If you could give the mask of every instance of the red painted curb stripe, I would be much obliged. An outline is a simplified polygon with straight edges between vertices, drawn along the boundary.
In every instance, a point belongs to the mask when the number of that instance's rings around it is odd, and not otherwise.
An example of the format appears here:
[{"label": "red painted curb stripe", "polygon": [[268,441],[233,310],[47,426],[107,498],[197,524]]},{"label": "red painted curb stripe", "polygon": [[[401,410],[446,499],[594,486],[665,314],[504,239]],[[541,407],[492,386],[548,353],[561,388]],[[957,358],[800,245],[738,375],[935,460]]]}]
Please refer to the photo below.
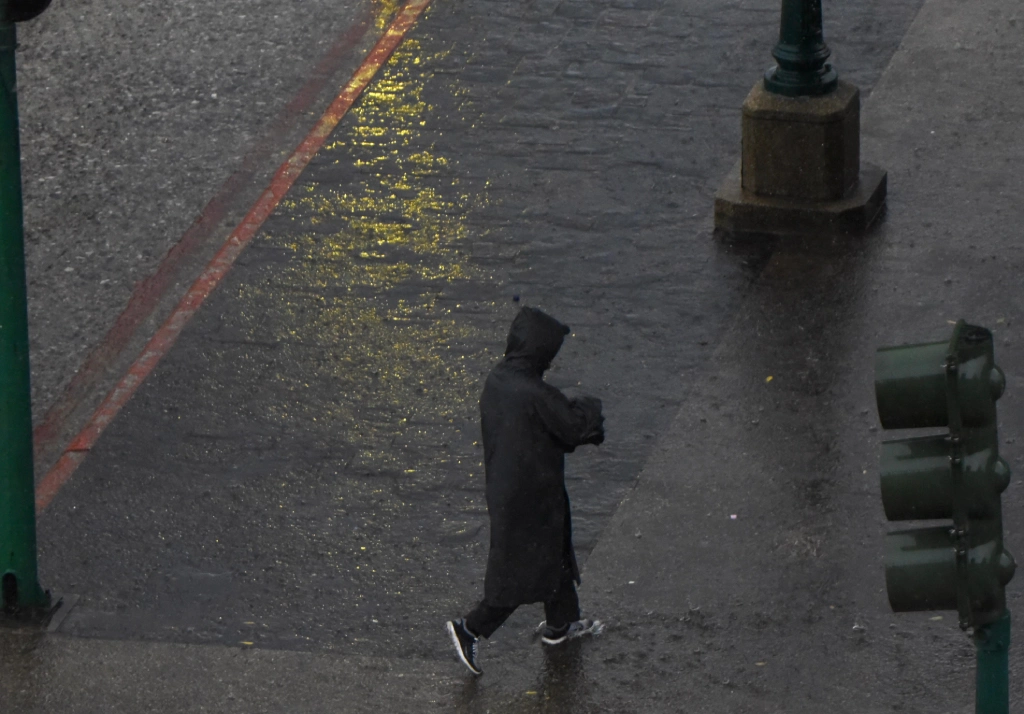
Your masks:
[{"label": "red painted curb stripe", "polygon": [[126,348],[144,322],[150,317],[167,291],[174,285],[178,271],[186,259],[200,248],[227,213],[230,200],[255,175],[258,165],[275,150],[271,138],[286,131],[306,111],[323,89],[336,67],[363,38],[372,25],[369,8],[363,15],[333,46],[313,70],[309,79],[279,115],[261,141],[244,159],[241,167],[227,179],[181,238],[168,252],[152,275],[136,284],[126,306],[100,344],[94,349],[66,387],[60,398],[50,407],[32,435],[37,461],[47,451],[56,446],[53,442],[63,434],[65,421],[89,395],[92,388],[103,376],[110,362]]},{"label": "red painted curb stripe", "polygon": [[187,292],[175,310],[157,332],[121,381],[107,396],[85,427],[67,448],[55,467],[43,478],[36,490],[36,507],[38,512],[46,508],[63,485],[68,481],[101,434],[175,342],[184,327],[227,272],[249,242],[284,197],[334,129],[388,59],[429,4],[430,0],[410,0],[404,6],[345,87],[293,154],[280,166],[270,184],[204,271]]},{"label": "red painted curb stripe", "polygon": [[56,495],[59,490],[69,479],[84,459],[87,452],[78,452],[66,451],[36,488],[36,507],[38,512],[47,506]]}]

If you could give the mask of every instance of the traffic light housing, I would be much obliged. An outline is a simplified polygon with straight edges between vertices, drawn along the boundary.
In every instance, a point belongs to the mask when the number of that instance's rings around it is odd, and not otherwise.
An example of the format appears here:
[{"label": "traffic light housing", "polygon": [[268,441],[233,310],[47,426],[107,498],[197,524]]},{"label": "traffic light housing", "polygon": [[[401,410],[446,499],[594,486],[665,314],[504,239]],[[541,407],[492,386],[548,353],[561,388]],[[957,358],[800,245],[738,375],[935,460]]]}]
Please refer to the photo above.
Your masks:
[{"label": "traffic light housing", "polygon": [[50,4],[51,0],[3,0],[2,5],[2,22],[20,22],[30,20],[36,17],[44,11]]},{"label": "traffic light housing", "polygon": [[958,610],[961,628],[980,627],[996,621],[1005,611],[1005,584],[1012,578],[1016,563],[1003,546],[1000,493],[1009,485],[1010,470],[998,452],[996,401],[1005,389],[1005,376],[995,364],[991,331],[959,320],[949,341],[884,348],[876,351],[875,386],[879,417],[884,429],[946,428],[944,433],[884,441],[881,456],[881,493],[887,519],[894,521],[952,519],[952,524],[897,531],[886,536],[885,572],[889,600],[894,611]]}]

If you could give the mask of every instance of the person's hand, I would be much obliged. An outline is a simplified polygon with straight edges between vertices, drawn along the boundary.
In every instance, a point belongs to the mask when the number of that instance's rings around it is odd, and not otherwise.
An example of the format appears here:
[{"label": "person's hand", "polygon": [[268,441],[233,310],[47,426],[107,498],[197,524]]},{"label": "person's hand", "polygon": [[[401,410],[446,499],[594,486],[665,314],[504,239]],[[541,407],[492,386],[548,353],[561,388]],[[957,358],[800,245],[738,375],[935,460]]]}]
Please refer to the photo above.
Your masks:
[{"label": "person's hand", "polygon": [[598,445],[602,443],[605,437],[603,424],[604,420],[601,401],[595,397],[583,396],[571,401],[574,407],[581,410],[586,416],[587,426],[580,443]]}]

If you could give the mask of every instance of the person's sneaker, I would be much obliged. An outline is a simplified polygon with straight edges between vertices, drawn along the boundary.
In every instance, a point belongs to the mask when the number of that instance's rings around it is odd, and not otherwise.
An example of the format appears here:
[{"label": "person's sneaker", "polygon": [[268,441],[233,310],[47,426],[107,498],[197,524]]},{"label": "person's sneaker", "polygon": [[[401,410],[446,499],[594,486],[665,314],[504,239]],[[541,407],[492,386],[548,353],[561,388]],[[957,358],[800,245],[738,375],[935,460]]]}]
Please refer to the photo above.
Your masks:
[{"label": "person's sneaker", "polygon": [[458,657],[474,675],[479,675],[483,672],[478,666],[476,662],[478,637],[473,635],[466,627],[463,620],[447,621],[447,630],[456,649]]},{"label": "person's sneaker", "polygon": [[557,645],[567,640],[587,635],[597,635],[602,633],[605,626],[598,620],[582,619],[557,629],[547,626],[546,621],[542,621],[538,627],[541,634],[542,643],[548,645]]}]

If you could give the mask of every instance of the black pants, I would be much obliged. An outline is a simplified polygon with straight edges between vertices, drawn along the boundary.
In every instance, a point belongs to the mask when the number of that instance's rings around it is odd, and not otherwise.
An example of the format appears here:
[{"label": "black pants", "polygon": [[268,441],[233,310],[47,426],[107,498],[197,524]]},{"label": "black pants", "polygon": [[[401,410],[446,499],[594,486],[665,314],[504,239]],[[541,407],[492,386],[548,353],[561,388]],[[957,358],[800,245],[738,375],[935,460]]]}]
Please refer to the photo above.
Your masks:
[{"label": "black pants", "polygon": [[[558,629],[580,619],[579,601],[571,574],[565,569],[558,590],[554,597],[544,603],[547,626]],[[486,597],[465,619],[466,627],[475,635],[489,638],[508,618],[515,611],[516,607],[495,606],[488,603]]]}]

